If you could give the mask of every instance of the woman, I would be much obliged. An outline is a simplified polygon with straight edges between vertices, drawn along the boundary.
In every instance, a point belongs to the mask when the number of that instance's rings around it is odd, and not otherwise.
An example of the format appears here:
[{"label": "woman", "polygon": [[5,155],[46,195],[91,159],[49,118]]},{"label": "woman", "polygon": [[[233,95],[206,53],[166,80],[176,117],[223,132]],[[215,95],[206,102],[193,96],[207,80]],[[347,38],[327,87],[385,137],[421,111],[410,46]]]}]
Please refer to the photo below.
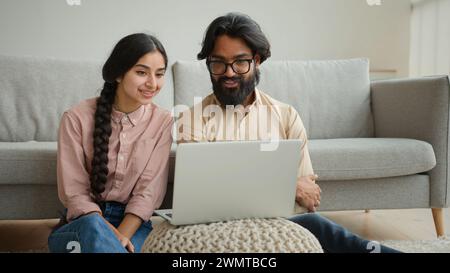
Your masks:
[{"label": "woman", "polygon": [[64,113],[59,128],[57,161],[58,191],[59,198],[66,208],[64,220],[50,235],[48,240],[50,252],[68,252],[72,251],[91,252],[139,252],[144,241],[152,229],[150,218],[155,208],[161,205],[166,190],[168,171],[168,158],[172,142],[171,129],[173,122],[170,112],[155,105],[152,100],[162,88],[167,64],[167,55],[161,43],[153,36],[141,33],[137,33],[125,37],[118,42],[103,67],[104,85],[99,98],[87,99]]}]

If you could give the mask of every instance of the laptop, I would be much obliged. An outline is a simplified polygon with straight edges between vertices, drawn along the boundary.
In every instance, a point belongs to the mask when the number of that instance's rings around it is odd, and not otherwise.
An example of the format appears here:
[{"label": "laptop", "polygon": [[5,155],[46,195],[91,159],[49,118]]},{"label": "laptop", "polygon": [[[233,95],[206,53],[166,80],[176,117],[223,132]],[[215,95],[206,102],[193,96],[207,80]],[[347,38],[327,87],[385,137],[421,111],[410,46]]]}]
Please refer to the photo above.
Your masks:
[{"label": "laptop", "polygon": [[277,140],[275,149],[266,149],[269,142],[259,141],[244,141],[222,142],[187,143],[179,144],[177,148],[173,195],[173,207],[169,210],[158,210],[154,212],[174,225],[184,225],[225,221],[248,218],[262,218],[287,217],[294,214],[297,174],[300,161],[301,140]]}]

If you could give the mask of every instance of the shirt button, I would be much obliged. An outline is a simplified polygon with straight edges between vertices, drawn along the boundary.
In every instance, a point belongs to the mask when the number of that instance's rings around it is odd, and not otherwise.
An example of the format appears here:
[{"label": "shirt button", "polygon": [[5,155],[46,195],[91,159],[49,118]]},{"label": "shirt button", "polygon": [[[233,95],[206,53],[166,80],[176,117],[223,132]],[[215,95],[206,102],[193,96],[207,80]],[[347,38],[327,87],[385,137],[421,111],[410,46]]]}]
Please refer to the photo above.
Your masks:
[{"label": "shirt button", "polygon": [[126,136],[125,132],[124,134],[123,132],[122,137],[125,138]]},{"label": "shirt button", "polygon": [[123,156],[119,156],[119,160],[122,161],[123,160]]}]

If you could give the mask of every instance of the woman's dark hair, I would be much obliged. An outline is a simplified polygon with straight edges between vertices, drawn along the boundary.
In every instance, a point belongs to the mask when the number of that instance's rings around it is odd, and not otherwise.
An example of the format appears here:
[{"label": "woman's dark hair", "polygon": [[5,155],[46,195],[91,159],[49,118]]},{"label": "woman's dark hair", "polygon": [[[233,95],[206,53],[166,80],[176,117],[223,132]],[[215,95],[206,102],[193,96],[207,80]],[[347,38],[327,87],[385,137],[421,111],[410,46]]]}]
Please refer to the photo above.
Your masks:
[{"label": "woman's dark hair", "polygon": [[209,26],[205,34],[200,53],[198,53],[197,58],[201,60],[208,58],[214,48],[215,42],[218,37],[225,34],[231,37],[240,38],[244,40],[247,45],[252,51],[253,55],[258,54],[260,57],[260,63],[262,63],[271,56],[270,45],[268,40],[257,23],[247,15],[238,13],[229,13],[224,16],[216,18]]},{"label": "woman's dark hair", "polygon": [[161,53],[165,61],[165,66],[167,67],[168,58],[164,48],[160,41],[153,36],[142,33],[135,33],[127,36],[121,39],[114,48],[111,54],[105,63],[102,70],[102,75],[105,82],[99,98],[97,100],[95,116],[95,126],[93,136],[93,145],[94,151],[92,163],[92,170],[90,174],[90,186],[92,195],[98,204],[101,200],[101,195],[104,191],[108,173],[108,151],[109,139],[112,131],[111,124],[111,114],[118,84],[116,80],[132,68],[142,56],[155,50]]}]

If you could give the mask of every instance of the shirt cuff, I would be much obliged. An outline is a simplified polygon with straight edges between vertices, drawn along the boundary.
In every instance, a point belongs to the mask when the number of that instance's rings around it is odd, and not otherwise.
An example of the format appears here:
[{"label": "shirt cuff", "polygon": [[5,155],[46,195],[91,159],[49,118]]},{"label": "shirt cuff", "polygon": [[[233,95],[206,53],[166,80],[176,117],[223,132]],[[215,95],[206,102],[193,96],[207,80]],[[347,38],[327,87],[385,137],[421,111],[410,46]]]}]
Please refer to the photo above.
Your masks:
[{"label": "shirt cuff", "polygon": [[97,212],[101,214],[102,214],[101,210],[99,206],[99,205],[92,201],[89,201],[77,199],[73,199],[68,203],[67,210],[67,215],[66,217],[68,222],[72,221],[81,216],[92,212]]},{"label": "shirt cuff", "polygon": [[155,208],[152,200],[148,200],[140,196],[135,196],[130,199],[130,200],[127,205],[125,210],[125,214],[130,213],[135,215],[142,219],[145,222],[149,221],[153,213]]}]

